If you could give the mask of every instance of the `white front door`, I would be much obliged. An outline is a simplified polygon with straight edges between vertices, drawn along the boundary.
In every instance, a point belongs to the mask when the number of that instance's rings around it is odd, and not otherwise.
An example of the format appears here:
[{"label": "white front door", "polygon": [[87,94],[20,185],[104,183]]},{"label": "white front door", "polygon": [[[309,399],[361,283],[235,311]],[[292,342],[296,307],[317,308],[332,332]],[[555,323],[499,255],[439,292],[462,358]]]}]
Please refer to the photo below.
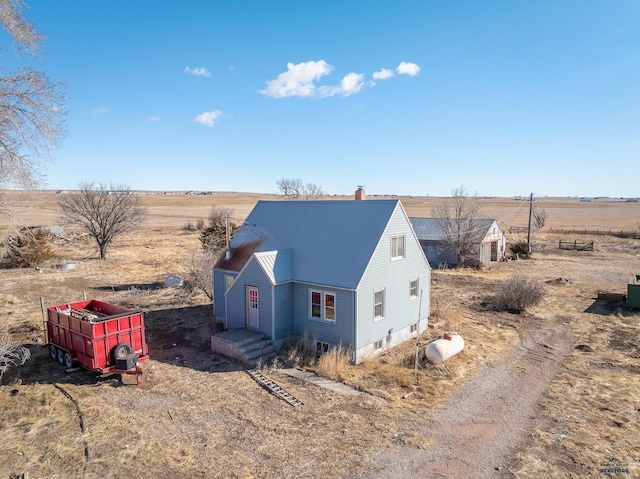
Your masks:
[{"label": "white front door", "polygon": [[247,320],[246,325],[248,329],[252,329],[257,330],[259,326],[258,320],[259,316],[258,303],[258,287],[247,286],[246,289],[247,311]]}]

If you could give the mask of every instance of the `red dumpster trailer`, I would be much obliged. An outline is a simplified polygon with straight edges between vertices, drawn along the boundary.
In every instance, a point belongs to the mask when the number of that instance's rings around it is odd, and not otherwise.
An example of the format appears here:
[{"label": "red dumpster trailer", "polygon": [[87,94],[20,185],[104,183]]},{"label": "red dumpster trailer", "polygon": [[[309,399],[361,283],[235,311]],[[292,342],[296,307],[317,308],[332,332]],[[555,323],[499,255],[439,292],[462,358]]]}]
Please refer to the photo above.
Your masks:
[{"label": "red dumpster trailer", "polygon": [[148,359],[148,347],[145,340],[144,315],[141,310],[128,310],[122,307],[93,299],[90,300],[48,307],[47,331],[51,358],[70,368],[77,364],[89,370],[102,373],[135,374],[139,378],[142,373],[139,363]]}]

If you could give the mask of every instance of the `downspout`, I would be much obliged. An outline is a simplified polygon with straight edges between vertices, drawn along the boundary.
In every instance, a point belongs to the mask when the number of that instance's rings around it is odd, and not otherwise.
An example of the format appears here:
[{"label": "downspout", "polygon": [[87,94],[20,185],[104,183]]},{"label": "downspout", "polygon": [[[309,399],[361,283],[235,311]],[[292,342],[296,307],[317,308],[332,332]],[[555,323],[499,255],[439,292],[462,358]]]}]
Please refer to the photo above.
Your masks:
[{"label": "downspout", "polygon": [[353,358],[354,365],[357,361],[358,337],[358,326],[357,303],[357,293],[354,289],[353,294],[353,305],[354,312],[353,316],[354,320],[354,334],[353,341],[354,339],[353,352]]},{"label": "downspout", "polygon": [[275,311],[276,307],[275,302],[275,285],[272,285],[271,291],[272,301],[272,311],[271,315],[272,331],[271,338],[272,342],[274,342],[276,338],[275,337],[275,322],[276,324]]}]

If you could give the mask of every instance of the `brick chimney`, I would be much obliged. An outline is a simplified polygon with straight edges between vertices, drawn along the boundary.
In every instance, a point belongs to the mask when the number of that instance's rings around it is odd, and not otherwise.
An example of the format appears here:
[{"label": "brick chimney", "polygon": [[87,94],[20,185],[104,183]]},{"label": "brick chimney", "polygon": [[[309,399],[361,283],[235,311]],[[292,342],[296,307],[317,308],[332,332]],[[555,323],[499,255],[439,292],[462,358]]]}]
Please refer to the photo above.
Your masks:
[{"label": "brick chimney", "polygon": [[365,200],[366,198],[366,193],[363,186],[358,186],[358,188],[355,192],[355,200]]}]

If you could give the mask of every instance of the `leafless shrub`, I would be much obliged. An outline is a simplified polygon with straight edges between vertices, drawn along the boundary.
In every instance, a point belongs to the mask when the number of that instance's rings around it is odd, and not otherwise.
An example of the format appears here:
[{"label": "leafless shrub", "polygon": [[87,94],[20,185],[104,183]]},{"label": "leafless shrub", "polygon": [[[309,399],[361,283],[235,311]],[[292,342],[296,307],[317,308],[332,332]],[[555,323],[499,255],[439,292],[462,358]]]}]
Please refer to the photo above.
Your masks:
[{"label": "leafless shrub", "polygon": [[5,329],[0,335],[0,383],[5,372],[12,367],[23,364],[31,358],[31,352],[26,347],[12,344],[7,330]]},{"label": "leafless shrub", "polygon": [[324,353],[319,357],[317,365],[315,369],[318,374],[333,380],[344,380],[344,373],[349,365],[351,364],[351,355],[348,349],[341,344],[336,347],[330,349],[328,352]]},{"label": "leafless shrub", "polygon": [[529,244],[525,241],[519,241],[509,246],[509,249],[514,256],[518,258],[528,258],[531,256],[531,252],[529,250]]},{"label": "leafless shrub", "polygon": [[196,227],[194,223],[192,221],[188,221],[184,226],[183,229],[187,231],[196,231]]},{"label": "leafless shrub", "polygon": [[190,220],[183,226],[183,230],[192,232],[196,231],[200,231],[204,229],[205,225],[205,220],[201,218],[194,223],[194,222]]},{"label": "leafless shrub", "polygon": [[534,208],[532,214],[536,230],[538,230],[544,227],[546,223],[547,215],[546,211],[547,210],[543,209]]},{"label": "leafless shrub", "polygon": [[9,236],[5,242],[7,250],[6,257],[10,266],[14,267],[23,268],[34,267],[41,264],[49,259],[53,256],[53,239],[51,233],[46,228],[24,228],[18,234]]},{"label": "leafless shrub", "polygon": [[192,288],[205,293],[209,299],[213,299],[213,292],[212,275],[213,267],[220,253],[221,252],[206,248],[199,250],[191,251],[188,256],[186,262],[186,276],[188,281]]},{"label": "leafless shrub", "polygon": [[310,339],[306,330],[302,337],[297,338],[287,343],[281,350],[281,355],[287,363],[297,367],[306,367],[314,364],[317,356],[315,344],[317,339]]},{"label": "leafless shrub", "polygon": [[498,287],[497,293],[494,299],[494,305],[496,309],[509,311],[520,312],[526,309],[527,307],[536,305],[544,298],[545,290],[541,284],[534,280],[525,276],[515,275],[501,283]]}]

